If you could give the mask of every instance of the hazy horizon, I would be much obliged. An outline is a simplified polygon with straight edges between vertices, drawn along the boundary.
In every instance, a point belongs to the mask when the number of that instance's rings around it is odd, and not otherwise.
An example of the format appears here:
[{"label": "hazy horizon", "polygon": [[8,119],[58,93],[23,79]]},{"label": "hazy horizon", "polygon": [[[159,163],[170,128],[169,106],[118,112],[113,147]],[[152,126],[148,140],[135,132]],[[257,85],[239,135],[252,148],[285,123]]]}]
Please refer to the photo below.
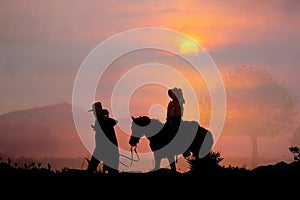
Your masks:
[{"label": "hazy horizon", "polygon": [[[50,146],[53,140],[49,139],[47,135],[43,137],[39,136],[39,141],[34,142],[35,139],[39,134],[28,135],[22,136],[23,147],[16,147],[17,138],[13,143],[6,139],[7,145],[12,144],[11,153],[8,152],[8,157],[17,158],[23,157],[28,158],[45,160],[46,159],[59,159],[57,160],[71,159],[80,160],[81,163],[74,163],[70,166],[75,166],[80,167],[86,156],[88,159],[91,155],[81,142],[78,137],[75,129],[66,128],[66,130],[71,134],[62,134],[59,128],[60,132],[56,133],[52,131],[53,133],[58,134],[57,137],[61,137],[62,144],[58,145],[57,141],[55,146]],[[212,150],[216,152],[220,152],[222,157],[224,158],[221,164],[251,168],[256,166],[252,166],[251,153],[252,149],[250,139],[246,136],[235,136],[221,135],[215,146]],[[286,139],[286,135],[269,138],[261,138],[259,144],[259,159],[257,165],[264,164],[274,164],[274,162],[284,161],[289,162],[293,161],[293,156],[288,148],[293,145]],[[56,126],[61,127],[62,123],[67,127],[74,123],[71,118],[71,104],[63,103],[55,105],[55,104],[42,107],[36,107],[31,109],[21,110],[6,114],[11,120],[4,122],[9,124],[14,123],[17,121],[22,121],[20,116],[26,116],[26,113],[34,112],[48,115],[50,110],[57,114],[49,116],[62,116],[66,121],[56,125]],[[132,170],[142,169],[146,171],[153,166],[152,156],[148,160],[138,163],[133,163],[133,168],[128,169],[120,164],[121,170]],[[129,149],[130,147],[126,138],[120,137],[121,150],[123,155],[130,156]],[[147,139],[145,137],[139,145],[138,152],[149,152],[148,143]],[[25,123],[37,124],[30,130],[44,130],[42,129],[37,129],[39,126],[44,127],[44,125],[32,119]],[[39,143],[47,143],[48,148],[39,149],[38,147]],[[131,162],[125,158],[120,157],[120,161],[126,164]],[[91,140],[93,141],[93,135],[91,130],[87,129],[87,136],[92,136]],[[3,117],[7,117],[4,115],[0,115],[0,124],[3,128]],[[116,129],[117,135],[121,134],[120,129]],[[51,128],[52,124],[51,122],[49,129],[55,129],[55,125]],[[34,114],[37,120],[41,117],[35,114]],[[52,109],[55,107],[59,108],[61,107],[64,109]],[[29,143],[23,141],[27,137],[26,141],[32,141]],[[60,113],[66,113],[65,117]],[[166,161],[164,161],[162,165],[166,165]],[[3,134],[5,129],[1,128]],[[7,153],[2,150],[0,153]],[[19,130],[15,133],[21,133]],[[185,162],[181,162],[181,164],[186,164]],[[78,149],[75,151],[70,149]],[[46,155],[42,153],[46,151]],[[2,148],[4,147],[2,142]],[[275,151],[272,149],[278,149]],[[144,167],[142,163],[146,165]],[[17,149],[24,148],[21,150]]]}]

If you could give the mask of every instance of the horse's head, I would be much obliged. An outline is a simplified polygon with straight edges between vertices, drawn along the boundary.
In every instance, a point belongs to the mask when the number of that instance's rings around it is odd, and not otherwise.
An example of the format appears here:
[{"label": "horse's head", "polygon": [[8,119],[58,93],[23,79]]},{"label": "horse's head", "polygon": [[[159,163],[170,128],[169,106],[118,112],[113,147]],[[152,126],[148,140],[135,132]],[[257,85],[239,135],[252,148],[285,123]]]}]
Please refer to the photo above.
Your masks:
[{"label": "horse's head", "polygon": [[145,127],[150,124],[151,120],[149,117],[145,116],[141,116],[136,118],[134,117],[130,117],[132,118],[131,135],[129,142],[130,145],[132,146],[136,146],[140,139],[145,133]]}]

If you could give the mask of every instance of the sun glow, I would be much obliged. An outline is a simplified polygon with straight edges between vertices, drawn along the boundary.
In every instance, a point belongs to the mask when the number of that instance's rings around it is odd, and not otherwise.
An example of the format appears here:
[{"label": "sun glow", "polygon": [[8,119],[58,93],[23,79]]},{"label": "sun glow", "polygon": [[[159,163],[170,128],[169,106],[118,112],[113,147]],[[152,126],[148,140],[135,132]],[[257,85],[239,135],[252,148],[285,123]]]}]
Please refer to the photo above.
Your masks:
[{"label": "sun glow", "polygon": [[181,43],[183,44],[180,45],[180,49],[179,50],[180,54],[198,54],[200,50],[199,51],[199,47],[197,43],[192,40],[188,40]]}]

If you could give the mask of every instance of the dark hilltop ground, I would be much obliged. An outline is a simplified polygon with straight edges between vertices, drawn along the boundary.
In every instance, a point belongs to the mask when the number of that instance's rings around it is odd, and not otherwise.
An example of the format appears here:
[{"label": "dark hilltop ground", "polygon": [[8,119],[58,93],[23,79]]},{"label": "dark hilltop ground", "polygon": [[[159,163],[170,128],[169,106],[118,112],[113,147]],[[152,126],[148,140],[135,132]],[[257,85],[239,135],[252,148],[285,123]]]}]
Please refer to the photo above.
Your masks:
[{"label": "dark hilltop ground", "polygon": [[18,192],[9,192],[12,196],[20,195],[24,198],[30,198],[37,192],[47,196],[63,198],[79,198],[78,195],[85,199],[87,194],[96,199],[95,195],[115,196],[114,199],[124,195],[130,198],[138,197],[159,198],[170,198],[169,194],[176,198],[182,195],[186,198],[194,198],[195,194],[200,194],[203,192],[207,195],[213,195],[214,198],[219,197],[226,199],[236,197],[240,199],[253,199],[265,197],[269,199],[272,197],[288,199],[289,198],[295,198],[299,195],[300,173],[300,160],[295,155],[295,160],[289,163],[285,162],[280,162],[268,165],[262,165],[252,169],[248,169],[243,167],[226,166],[222,166],[218,163],[222,160],[217,153],[212,153],[207,158],[196,160],[190,160],[190,170],[184,173],[177,172],[173,172],[169,169],[163,168],[159,170],[142,173],[136,172],[121,172],[117,174],[105,174],[101,170],[93,174],[89,174],[84,170],[69,168],[64,168],[60,170],[53,170],[49,164],[47,167],[42,167],[38,164],[32,163],[22,166],[15,166],[11,160],[0,161],[0,180],[2,193],[14,190]]},{"label": "dark hilltop ground", "polygon": [[233,192],[235,194],[244,192],[243,197],[256,194],[274,195],[278,193],[281,195],[299,195],[300,168],[299,153],[295,155],[295,159],[292,163],[280,162],[270,165],[260,166],[250,170],[242,167],[225,167],[218,164],[222,159],[219,153],[212,152],[204,159],[190,161],[190,170],[184,173],[176,173],[172,172],[168,169],[162,169],[143,173],[123,172],[116,174],[105,174],[100,171],[93,174],[89,174],[84,170],[72,169],[66,168],[59,170],[52,170],[50,165],[44,167],[31,163],[22,167],[14,166],[12,160],[0,161],[0,179],[3,191],[7,188],[14,188],[23,189],[26,191],[43,191],[50,195],[59,191],[59,193],[74,193],[85,191],[91,194],[99,192],[102,194],[107,193],[114,195],[120,194],[135,196],[137,191],[143,191],[146,195],[163,194],[181,192],[190,194],[194,193],[198,193],[204,190],[212,190],[216,192],[214,195],[219,195],[224,193],[229,195]]}]

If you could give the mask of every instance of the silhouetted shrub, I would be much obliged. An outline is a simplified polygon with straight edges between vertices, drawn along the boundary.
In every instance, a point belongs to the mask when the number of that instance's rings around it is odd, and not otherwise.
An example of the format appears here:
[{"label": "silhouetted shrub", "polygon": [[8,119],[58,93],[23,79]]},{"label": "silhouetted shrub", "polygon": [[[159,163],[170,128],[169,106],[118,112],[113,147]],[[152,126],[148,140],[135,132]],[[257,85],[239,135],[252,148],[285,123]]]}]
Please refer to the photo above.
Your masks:
[{"label": "silhouetted shrub", "polygon": [[218,164],[224,159],[221,156],[220,152],[214,152],[212,151],[204,157],[202,158],[198,158],[198,157],[188,160],[188,162],[190,165],[190,173],[205,174],[210,174],[219,173],[222,167]]}]

